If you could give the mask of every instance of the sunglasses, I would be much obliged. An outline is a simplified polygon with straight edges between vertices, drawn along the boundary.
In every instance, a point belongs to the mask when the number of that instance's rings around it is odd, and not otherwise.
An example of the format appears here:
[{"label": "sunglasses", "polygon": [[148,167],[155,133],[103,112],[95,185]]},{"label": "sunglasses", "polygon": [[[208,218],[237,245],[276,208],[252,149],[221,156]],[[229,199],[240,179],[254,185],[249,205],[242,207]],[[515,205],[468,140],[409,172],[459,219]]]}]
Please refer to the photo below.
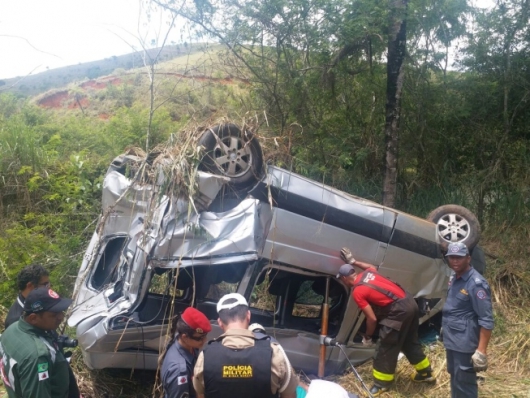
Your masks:
[{"label": "sunglasses", "polygon": [[187,336],[191,339],[195,341],[200,342],[206,339],[207,335],[208,334],[201,334],[203,335],[195,336]]}]

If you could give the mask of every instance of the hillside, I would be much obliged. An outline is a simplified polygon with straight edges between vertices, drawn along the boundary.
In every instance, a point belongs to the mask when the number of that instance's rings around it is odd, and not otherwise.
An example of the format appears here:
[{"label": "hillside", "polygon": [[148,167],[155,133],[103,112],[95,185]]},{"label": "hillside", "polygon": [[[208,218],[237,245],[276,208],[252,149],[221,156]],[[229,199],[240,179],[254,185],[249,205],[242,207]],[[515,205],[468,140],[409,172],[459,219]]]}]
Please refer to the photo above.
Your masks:
[{"label": "hillside", "polygon": [[0,92],[10,92],[26,96],[33,96],[52,89],[56,89],[67,86],[72,83],[82,81],[94,79],[112,74],[117,70],[128,71],[144,67],[144,59],[154,59],[158,57],[158,62],[160,63],[184,57],[203,52],[207,46],[203,44],[196,44],[194,45],[173,45],[160,48],[156,48],[148,49],[145,53],[141,52],[135,52],[119,56],[115,56],[105,59],[58,68],[35,74],[0,80]]}]

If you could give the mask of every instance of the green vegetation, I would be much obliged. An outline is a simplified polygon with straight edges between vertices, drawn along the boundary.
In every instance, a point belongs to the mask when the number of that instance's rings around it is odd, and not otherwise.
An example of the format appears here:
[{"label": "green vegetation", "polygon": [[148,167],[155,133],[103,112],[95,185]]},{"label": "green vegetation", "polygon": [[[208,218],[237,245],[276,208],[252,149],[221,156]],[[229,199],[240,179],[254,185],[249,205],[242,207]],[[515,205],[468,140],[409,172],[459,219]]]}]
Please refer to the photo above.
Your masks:
[{"label": "green vegetation", "polygon": [[[201,35],[205,27],[232,50],[216,46],[157,63],[150,96],[148,71],[134,63],[116,65],[113,75],[90,83],[71,83],[71,76],[55,76],[65,94],[51,105],[52,91],[30,99],[2,92],[0,101],[0,304],[10,306],[16,294],[15,276],[24,265],[39,261],[51,270],[54,287],[63,294],[70,294],[87,243],[99,215],[102,177],[112,158],[132,146],[152,148],[183,128],[226,117],[236,122],[251,118],[261,127],[258,133],[267,160],[356,195],[381,202],[385,148],[383,127],[385,123],[387,2],[299,0],[269,2],[229,0],[221,8],[214,2],[193,3],[209,9],[182,9]],[[520,396],[530,388],[530,330],[527,325],[530,295],[529,236],[530,104],[529,5],[508,0],[488,12],[471,10],[465,1],[409,1],[408,42],[401,107],[396,208],[422,217],[441,204],[456,203],[475,211],[483,227],[482,244],[489,255],[487,275],[493,287],[497,324],[492,345],[492,368],[483,396]],[[447,396],[442,350],[436,348],[432,355],[441,381],[435,390],[420,389],[405,383],[399,385],[395,396]],[[462,43],[455,69],[449,68],[448,57],[456,38]],[[52,86],[45,80],[24,82],[29,93]],[[95,64],[89,66],[84,77],[93,78],[106,70]],[[263,308],[271,307],[267,298],[252,297]],[[349,376],[341,382],[360,394]],[[477,23],[471,27],[464,22],[472,17]],[[91,373],[84,380],[93,382]]]}]

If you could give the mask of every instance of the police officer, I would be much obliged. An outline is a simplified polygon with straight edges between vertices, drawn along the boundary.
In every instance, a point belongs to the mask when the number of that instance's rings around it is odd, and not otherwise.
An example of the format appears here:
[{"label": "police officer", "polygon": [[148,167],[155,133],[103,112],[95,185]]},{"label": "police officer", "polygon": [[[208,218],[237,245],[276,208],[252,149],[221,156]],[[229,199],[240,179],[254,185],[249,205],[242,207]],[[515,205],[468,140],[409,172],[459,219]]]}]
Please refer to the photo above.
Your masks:
[{"label": "police officer", "polygon": [[447,299],[443,308],[442,326],[443,330],[443,339],[446,350],[447,360],[447,369],[450,376],[451,398],[472,398],[478,396],[478,390],[476,372],[487,369],[487,348],[494,324],[493,318],[490,287],[485,279],[470,265],[471,259],[467,246],[461,242],[449,243],[446,256],[449,266],[453,272],[450,278]]},{"label": "police officer", "polygon": [[11,325],[0,338],[4,354],[0,366],[1,375],[8,394],[9,398],[67,398],[69,393],[69,366],[64,356],[49,332],[57,329],[64,319],[63,312],[71,305],[72,300],[59,297],[57,293],[46,287],[41,287],[31,291],[24,302],[24,312],[20,320]]},{"label": "police officer", "polygon": [[[376,397],[389,389],[393,383],[395,370],[399,353],[403,352],[416,371],[411,377],[414,382],[435,382],[429,360],[424,354],[418,339],[419,310],[414,298],[398,285],[378,273],[376,268],[371,264],[355,260],[349,248],[342,248],[341,257],[347,264],[342,265],[337,276],[344,283],[352,288],[352,297],[366,317],[366,332],[362,341],[363,345],[369,347],[373,345],[372,336],[378,323],[380,347],[373,361],[373,370],[374,384],[369,392]],[[362,273],[357,273],[353,265],[362,269]]]},{"label": "police officer", "polygon": [[50,287],[49,272],[41,265],[37,264],[33,264],[23,268],[19,273],[17,277],[17,282],[19,293],[17,299],[10,308],[5,320],[5,328],[7,329],[10,325],[19,320],[23,312],[24,303],[27,296],[31,291],[39,287]]},{"label": "police officer", "polygon": [[165,394],[165,398],[195,398],[196,394],[192,384],[193,371],[200,350],[206,341],[207,334],[211,331],[211,325],[206,316],[195,308],[189,307],[184,311],[180,317],[176,317],[172,323],[171,334],[172,337],[163,356],[161,371],[162,382]]},{"label": "police officer", "polygon": [[212,340],[199,356],[195,369],[193,383],[199,397],[212,398],[270,398],[279,396],[283,398],[296,398],[296,391],[298,380],[285,354],[278,344],[273,342],[266,336],[260,338],[248,329],[250,322],[250,313],[246,299],[241,294],[231,293],[222,297],[217,304],[218,324],[224,333],[216,339]]}]

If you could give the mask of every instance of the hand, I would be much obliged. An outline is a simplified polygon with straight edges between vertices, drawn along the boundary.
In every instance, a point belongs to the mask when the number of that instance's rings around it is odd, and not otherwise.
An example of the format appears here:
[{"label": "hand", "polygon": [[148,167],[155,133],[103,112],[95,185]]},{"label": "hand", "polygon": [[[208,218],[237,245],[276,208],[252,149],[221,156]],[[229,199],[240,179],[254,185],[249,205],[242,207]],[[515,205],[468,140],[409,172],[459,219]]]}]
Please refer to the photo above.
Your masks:
[{"label": "hand", "polygon": [[475,371],[483,371],[487,370],[488,366],[488,364],[487,355],[477,350],[476,350],[474,354],[472,356],[472,361]]},{"label": "hand", "polygon": [[372,338],[368,337],[363,337],[362,342],[363,346],[369,348],[374,346],[374,344],[372,340]]},{"label": "hand", "polygon": [[340,255],[342,260],[349,264],[354,264],[356,260],[354,258],[349,248],[345,247],[342,247]]}]

